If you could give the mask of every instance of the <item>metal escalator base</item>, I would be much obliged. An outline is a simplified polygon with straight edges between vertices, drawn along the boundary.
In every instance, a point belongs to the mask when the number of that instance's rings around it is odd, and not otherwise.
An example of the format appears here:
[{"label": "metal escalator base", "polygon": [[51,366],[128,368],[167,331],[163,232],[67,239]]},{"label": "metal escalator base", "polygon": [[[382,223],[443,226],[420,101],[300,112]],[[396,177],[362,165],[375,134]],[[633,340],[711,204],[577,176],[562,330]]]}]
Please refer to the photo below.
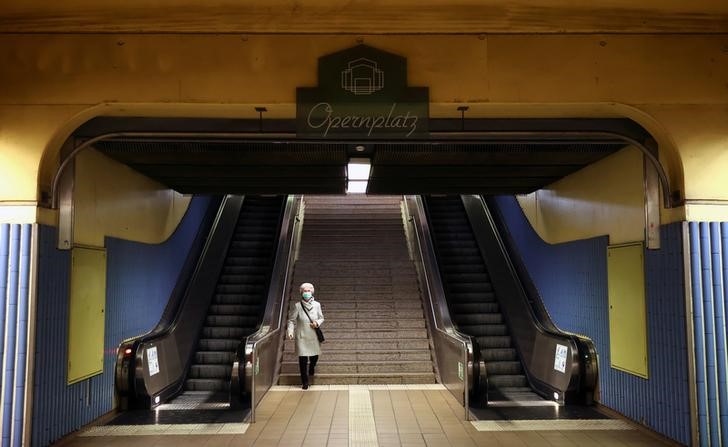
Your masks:
[{"label": "metal escalator base", "polygon": [[200,391],[187,391],[170,402],[160,405],[153,410],[146,409],[132,410],[121,413],[106,425],[148,425],[221,424],[241,423],[247,420],[250,409],[246,408],[230,409],[227,393],[219,393]]}]

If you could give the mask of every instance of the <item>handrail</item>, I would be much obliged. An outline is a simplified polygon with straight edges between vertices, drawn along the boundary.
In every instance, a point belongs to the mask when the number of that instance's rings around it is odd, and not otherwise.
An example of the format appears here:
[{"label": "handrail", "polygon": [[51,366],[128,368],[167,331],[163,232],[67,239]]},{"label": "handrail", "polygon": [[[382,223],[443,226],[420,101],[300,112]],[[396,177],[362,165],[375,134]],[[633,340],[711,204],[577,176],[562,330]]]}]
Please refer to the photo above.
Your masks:
[{"label": "handrail", "polygon": [[[406,219],[414,233],[416,248],[412,246],[413,255],[425,297],[429,306],[426,306],[426,315],[430,324],[441,381],[446,387],[464,407],[466,421],[470,419],[469,406],[470,393],[475,390],[479,367],[475,360],[477,353],[471,337],[458,331],[452,322],[446,300],[430,232],[421,196],[406,196],[404,210]],[[457,370],[453,370],[453,357],[459,358]],[[461,379],[463,387],[458,386]]]},{"label": "handrail", "polygon": [[[299,238],[301,218],[301,196],[288,195],[280,230],[274,266],[272,270],[266,305],[259,329],[250,335],[239,345],[232,371],[231,395],[231,403],[246,394],[250,396],[250,422],[255,422],[256,405],[272,385],[278,370],[283,339],[281,334],[292,272],[295,260],[293,254]],[[255,379],[262,368],[265,380]],[[261,368],[261,358],[264,364]]]},{"label": "handrail", "polygon": [[[227,248],[244,199],[242,196],[229,195],[223,199],[208,236],[173,320],[166,325],[159,325],[143,335],[127,339],[119,344],[115,375],[117,390],[133,400],[142,399],[145,407],[154,406],[173,396],[180,388],[194,349],[194,344],[204,321],[204,317],[188,318],[200,314],[199,309],[207,309],[224,259],[214,255]],[[156,349],[161,371],[153,375],[149,373],[145,360],[146,346]]]}]

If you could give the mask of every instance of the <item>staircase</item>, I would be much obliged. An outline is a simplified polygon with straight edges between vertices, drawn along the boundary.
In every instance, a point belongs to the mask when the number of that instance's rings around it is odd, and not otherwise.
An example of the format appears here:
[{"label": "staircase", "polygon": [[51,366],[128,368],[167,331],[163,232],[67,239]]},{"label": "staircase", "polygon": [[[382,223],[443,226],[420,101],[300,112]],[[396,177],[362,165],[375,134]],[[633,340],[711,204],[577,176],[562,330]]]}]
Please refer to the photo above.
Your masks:
[{"label": "staircase", "polygon": [[433,235],[444,288],[453,322],[457,325],[460,331],[476,338],[481,350],[481,358],[485,361],[489,387],[489,400],[512,399],[513,396],[531,396],[532,392],[515,349],[491,283],[489,275],[476,242],[462,202],[459,196],[428,197],[426,201],[429,217],[430,228]]},{"label": "staircase", "polygon": [[[300,252],[291,289],[291,305],[301,298],[297,287],[305,281],[315,285],[315,297],[321,304],[325,319],[322,329],[327,337],[311,384],[374,384],[435,383],[432,357],[415,268],[408,254],[400,208],[401,197],[363,196],[304,196],[305,212]],[[286,340],[280,379],[280,384],[300,384],[297,358],[294,352],[294,341]]]},{"label": "staircase", "polygon": [[243,338],[256,330],[267,295],[270,271],[273,264],[283,203],[283,197],[265,197],[245,196],[237,224],[225,260],[198,344],[197,350],[185,382],[185,391],[226,392],[229,388],[230,376],[236,348]]}]

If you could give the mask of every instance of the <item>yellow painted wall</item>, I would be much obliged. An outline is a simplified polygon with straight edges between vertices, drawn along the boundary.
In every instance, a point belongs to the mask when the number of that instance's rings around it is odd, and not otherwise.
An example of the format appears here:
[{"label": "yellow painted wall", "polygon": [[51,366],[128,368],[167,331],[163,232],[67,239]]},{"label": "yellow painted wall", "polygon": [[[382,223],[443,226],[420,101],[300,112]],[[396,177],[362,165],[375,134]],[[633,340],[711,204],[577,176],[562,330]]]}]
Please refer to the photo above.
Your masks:
[{"label": "yellow painted wall", "polygon": [[[689,202],[688,208],[662,214],[669,219],[700,218],[708,212],[728,220],[728,212],[719,204],[728,200],[728,189],[715,175],[725,170],[728,111],[728,36],[722,35],[431,35],[363,36],[363,42],[407,57],[410,85],[430,87],[432,117],[458,117],[457,105],[469,104],[468,117],[489,116],[627,116],[639,122],[655,135],[672,185],[687,194],[687,199],[719,201],[708,205]],[[357,44],[356,36],[316,35],[186,35],[180,34],[22,35],[0,34],[0,118],[0,175],[9,181],[0,185],[0,202],[37,200],[41,191],[47,191],[57,162],[57,153],[64,138],[81,122],[96,115],[199,116],[257,117],[252,107],[265,104],[271,117],[294,117],[295,87],[315,85],[317,57]],[[582,199],[596,202],[602,198],[587,196]]]},{"label": "yellow painted wall", "polygon": [[104,236],[112,236],[124,239],[150,243],[158,243],[167,239],[178,225],[187,209],[191,197],[179,194],[94,150],[90,150],[80,154],[76,159],[74,193],[74,243],[82,245],[104,246]]},{"label": "yellow painted wall", "polygon": [[609,235],[610,244],[638,241],[644,240],[645,220],[643,182],[643,154],[636,148],[628,147],[534,193],[517,197],[528,219],[541,238],[550,243],[556,243],[592,237],[598,235]]}]

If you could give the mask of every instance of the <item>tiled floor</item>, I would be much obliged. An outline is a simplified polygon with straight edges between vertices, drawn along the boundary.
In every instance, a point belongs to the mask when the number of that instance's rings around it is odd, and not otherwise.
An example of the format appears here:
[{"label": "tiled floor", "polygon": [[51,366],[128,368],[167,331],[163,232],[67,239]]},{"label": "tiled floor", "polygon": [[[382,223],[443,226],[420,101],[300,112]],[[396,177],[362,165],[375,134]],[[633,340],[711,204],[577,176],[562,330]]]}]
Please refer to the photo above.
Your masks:
[{"label": "tiled floor", "polygon": [[349,386],[321,385],[302,391],[296,387],[276,387],[266,395],[257,410],[256,423],[248,425],[241,424],[226,432],[223,426],[215,432],[215,427],[200,427],[201,434],[153,434],[132,436],[117,428],[113,435],[101,436],[98,428],[90,428],[86,436],[77,436],[64,442],[64,446],[164,447],[247,446],[309,446],[313,447],[362,446],[426,446],[430,447],[449,446],[457,447],[478,446],[621,446],[654,446],[667,445],[649,434],[618,421],[621,429],[614,430],[596,426],[589,430],[556,429],[552,426],[534,425],[530,431],[508,431],[506,426],[493,431],[479,431],[474,423],[463,421],[463,408],[447,391],[438,386]]}]

